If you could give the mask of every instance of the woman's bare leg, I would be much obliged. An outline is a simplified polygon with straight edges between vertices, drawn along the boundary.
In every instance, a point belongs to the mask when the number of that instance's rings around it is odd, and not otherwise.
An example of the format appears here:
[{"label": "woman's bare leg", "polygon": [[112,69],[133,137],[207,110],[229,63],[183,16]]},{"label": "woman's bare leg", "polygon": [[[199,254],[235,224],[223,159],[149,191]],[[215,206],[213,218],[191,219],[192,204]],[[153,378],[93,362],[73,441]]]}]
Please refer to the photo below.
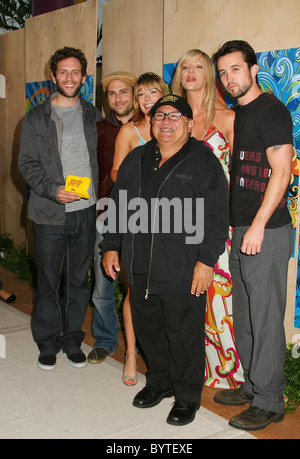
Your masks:
[{"label": "woman's bare leg", "polygon": [[124,302],[123,309],[123,316],[125,332],[126,340],[126,352],[125,361],[122,380],[125,385],[135,385],[137,382],[137,364],[136,357],[137,359],[136,344],[136,339],[133,324],[131,312],[130,297],[130,288],[129,288]]}]

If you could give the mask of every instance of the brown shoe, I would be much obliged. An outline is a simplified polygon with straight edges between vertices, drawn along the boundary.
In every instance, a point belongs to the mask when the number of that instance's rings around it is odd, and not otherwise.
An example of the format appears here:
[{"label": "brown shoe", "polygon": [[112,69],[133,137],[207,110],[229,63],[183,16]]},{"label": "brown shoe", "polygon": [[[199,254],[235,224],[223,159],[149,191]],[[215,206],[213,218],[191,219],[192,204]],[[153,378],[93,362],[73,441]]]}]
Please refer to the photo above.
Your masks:
[{"label": "brown shoe", "polygon": [[284,412],[277,413],[250,406],[248,409],[237,415],[232,417],[230,421],[229,420],[229,425],[238,429],[249,431],[259,430],[264,428],[272,422],[277,423],[284,419]]},{"label": "brown shoe", "polygon": [[88,362],[92,364],[98,364],[104,361],[107,356],[109,356],[109,352],[106,349],[102,348],[93,348],[91,352],[88,355]]},{"label": "brown shoe", "polygon": [[229,405],[236,406],[251,402],[254,396],[243,388],[243,386],[239,387],[241,388],[235,389],[228,389],[222,390],[216,393],[214,397],[214,401],[221,404],[225,405]]}]

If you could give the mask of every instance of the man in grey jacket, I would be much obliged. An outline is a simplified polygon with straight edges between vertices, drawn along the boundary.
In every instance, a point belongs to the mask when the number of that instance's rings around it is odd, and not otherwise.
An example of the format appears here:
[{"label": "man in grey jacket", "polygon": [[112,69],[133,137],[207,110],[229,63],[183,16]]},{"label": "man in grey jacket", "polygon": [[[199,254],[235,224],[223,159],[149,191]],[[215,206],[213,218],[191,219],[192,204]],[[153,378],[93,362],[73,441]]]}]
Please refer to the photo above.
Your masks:
[{"label": "man in grey jacket", "polygon": [[[73,367],[80,368],[87,364],[87,358],[80,348],[84,335],[82,327],[90,295],[88,284],[88,272],[92,259],[95,240],[96,202],[96,191],[98,187],[97,140],[96,122],[101,120],[101,114],[95,107],[78,96],[80,89],[86,78],[87,61],[81,50],[67,47],[54,52],[50,61],[51,77],[58,90],[43,103],[35,107],[26,114],[22,125],[19,167],[21,173],[30,188],[28,215],[33,222],[35,260],[38,274],[37,299],[33,320],[33,334],[40,352],[38,363],[39,369],[52,370],[56,365],[56,355],[62,349]],[[77,184],[81,182],[81,177],[86,177],[91,180],[88,192],[89,198],[82,198],[79,192],[65,190],[65,180],[68,175],[79,177]],[[62,304],[59,297],[60,281],[62,270],[64,274],[64,292]]]}]

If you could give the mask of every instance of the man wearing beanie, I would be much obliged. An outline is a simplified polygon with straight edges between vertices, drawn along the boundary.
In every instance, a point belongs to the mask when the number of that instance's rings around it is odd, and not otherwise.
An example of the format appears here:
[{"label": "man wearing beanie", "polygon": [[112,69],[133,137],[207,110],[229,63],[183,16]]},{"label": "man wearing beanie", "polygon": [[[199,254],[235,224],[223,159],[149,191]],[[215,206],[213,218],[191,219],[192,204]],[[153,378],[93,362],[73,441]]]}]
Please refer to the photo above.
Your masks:
[{"label": "man wearing beanie", "polygon": [[[101,82],[107,101],[110,110],[106,118],[97,124],[98,138],[99,187],[98,190],[98,200],[109,197],[113,184],[110,177],[114,153],[115,140],[121,126],[132,118],[134,112],[133,107],[133,89],[136,78],[133,74],[122,71],[117,71],[104,76]],[[106,357],[114,353],[118,347],[118,324],[116,311],[114,294],[115,284],[105,273],[102,266],[102,255],[100,245],[103,239],[101,218],[99,218],[101,211],[98,211],[97,229],[94,256],[95,288],[94,288],[92,298],[94,306],[94,312],[92,326],[93,334],[96,340],[92,350],[88,356],[89,363],[95,364],[103,362]]]},{"label": "man wearing beanie", "polygon": [[[140,408],[155,407],[163,399],[174,395],[175,402],[167,418],[169,424],[180,426],[192,422],[200,405],[202,387],[204,382],[205,350],[204,342],[206,291],[212,281],[213,269],[219,257],[223,253],[228,233],[228,188],[221,165],[208,146],[189,135],[194,122],[192,110],[185,99],[173,94],[169,94],[159,99],[151,109],[153,140],[136,148],[124,159],[118,174],[118,179],[112,192],[108,210],[107,232],[103,245],[103,265],[108,275],[114,279],[120,269],[119,256],[121,250],[129,284],[131,288],[131,308],[136,335],[145,355],[148,367],[145,387],[134,397],[133,406]],[[116,218],[109,219],[116,208]],[[117,221],[116,229],[112,222]]]}]

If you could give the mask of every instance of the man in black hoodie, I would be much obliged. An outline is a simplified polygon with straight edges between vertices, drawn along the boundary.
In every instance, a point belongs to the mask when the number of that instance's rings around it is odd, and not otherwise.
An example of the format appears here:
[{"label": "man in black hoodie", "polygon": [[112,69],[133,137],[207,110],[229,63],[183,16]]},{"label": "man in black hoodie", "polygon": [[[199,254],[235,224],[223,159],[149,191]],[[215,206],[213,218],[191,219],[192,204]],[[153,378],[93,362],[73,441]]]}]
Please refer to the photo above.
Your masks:
[{"label": "man in black hoodie", "polygon": [[[153,117],[153,140],[133,150],[124,160],[119,171],[118,179],[111,196],[112,201],[108,213],[107,235],[104,239],[103,265],[108,275],[114,278],[119,270],[119,254],[121,247],[128,282],[131,286],[131,302],[133,319],[136,335],[145,354],[148,366],[146,387],[134,397],[133,405],[142,408],[155,406],[165,397],[175,396],[175,403],[167,419],[168,424],[183,425],[193,421],[199,407],[204,379],[205,357],[204,342],[206,291],[212,280],[214,267],[219,257],[223,253],[228,233],[228,187],[221,165],[209,147],[189,135],[194,122],[192,111],[186,100],[176,95],[170,94],[158,100],[151,110]],[[114,209],[119,219],[111,218]]]}]

